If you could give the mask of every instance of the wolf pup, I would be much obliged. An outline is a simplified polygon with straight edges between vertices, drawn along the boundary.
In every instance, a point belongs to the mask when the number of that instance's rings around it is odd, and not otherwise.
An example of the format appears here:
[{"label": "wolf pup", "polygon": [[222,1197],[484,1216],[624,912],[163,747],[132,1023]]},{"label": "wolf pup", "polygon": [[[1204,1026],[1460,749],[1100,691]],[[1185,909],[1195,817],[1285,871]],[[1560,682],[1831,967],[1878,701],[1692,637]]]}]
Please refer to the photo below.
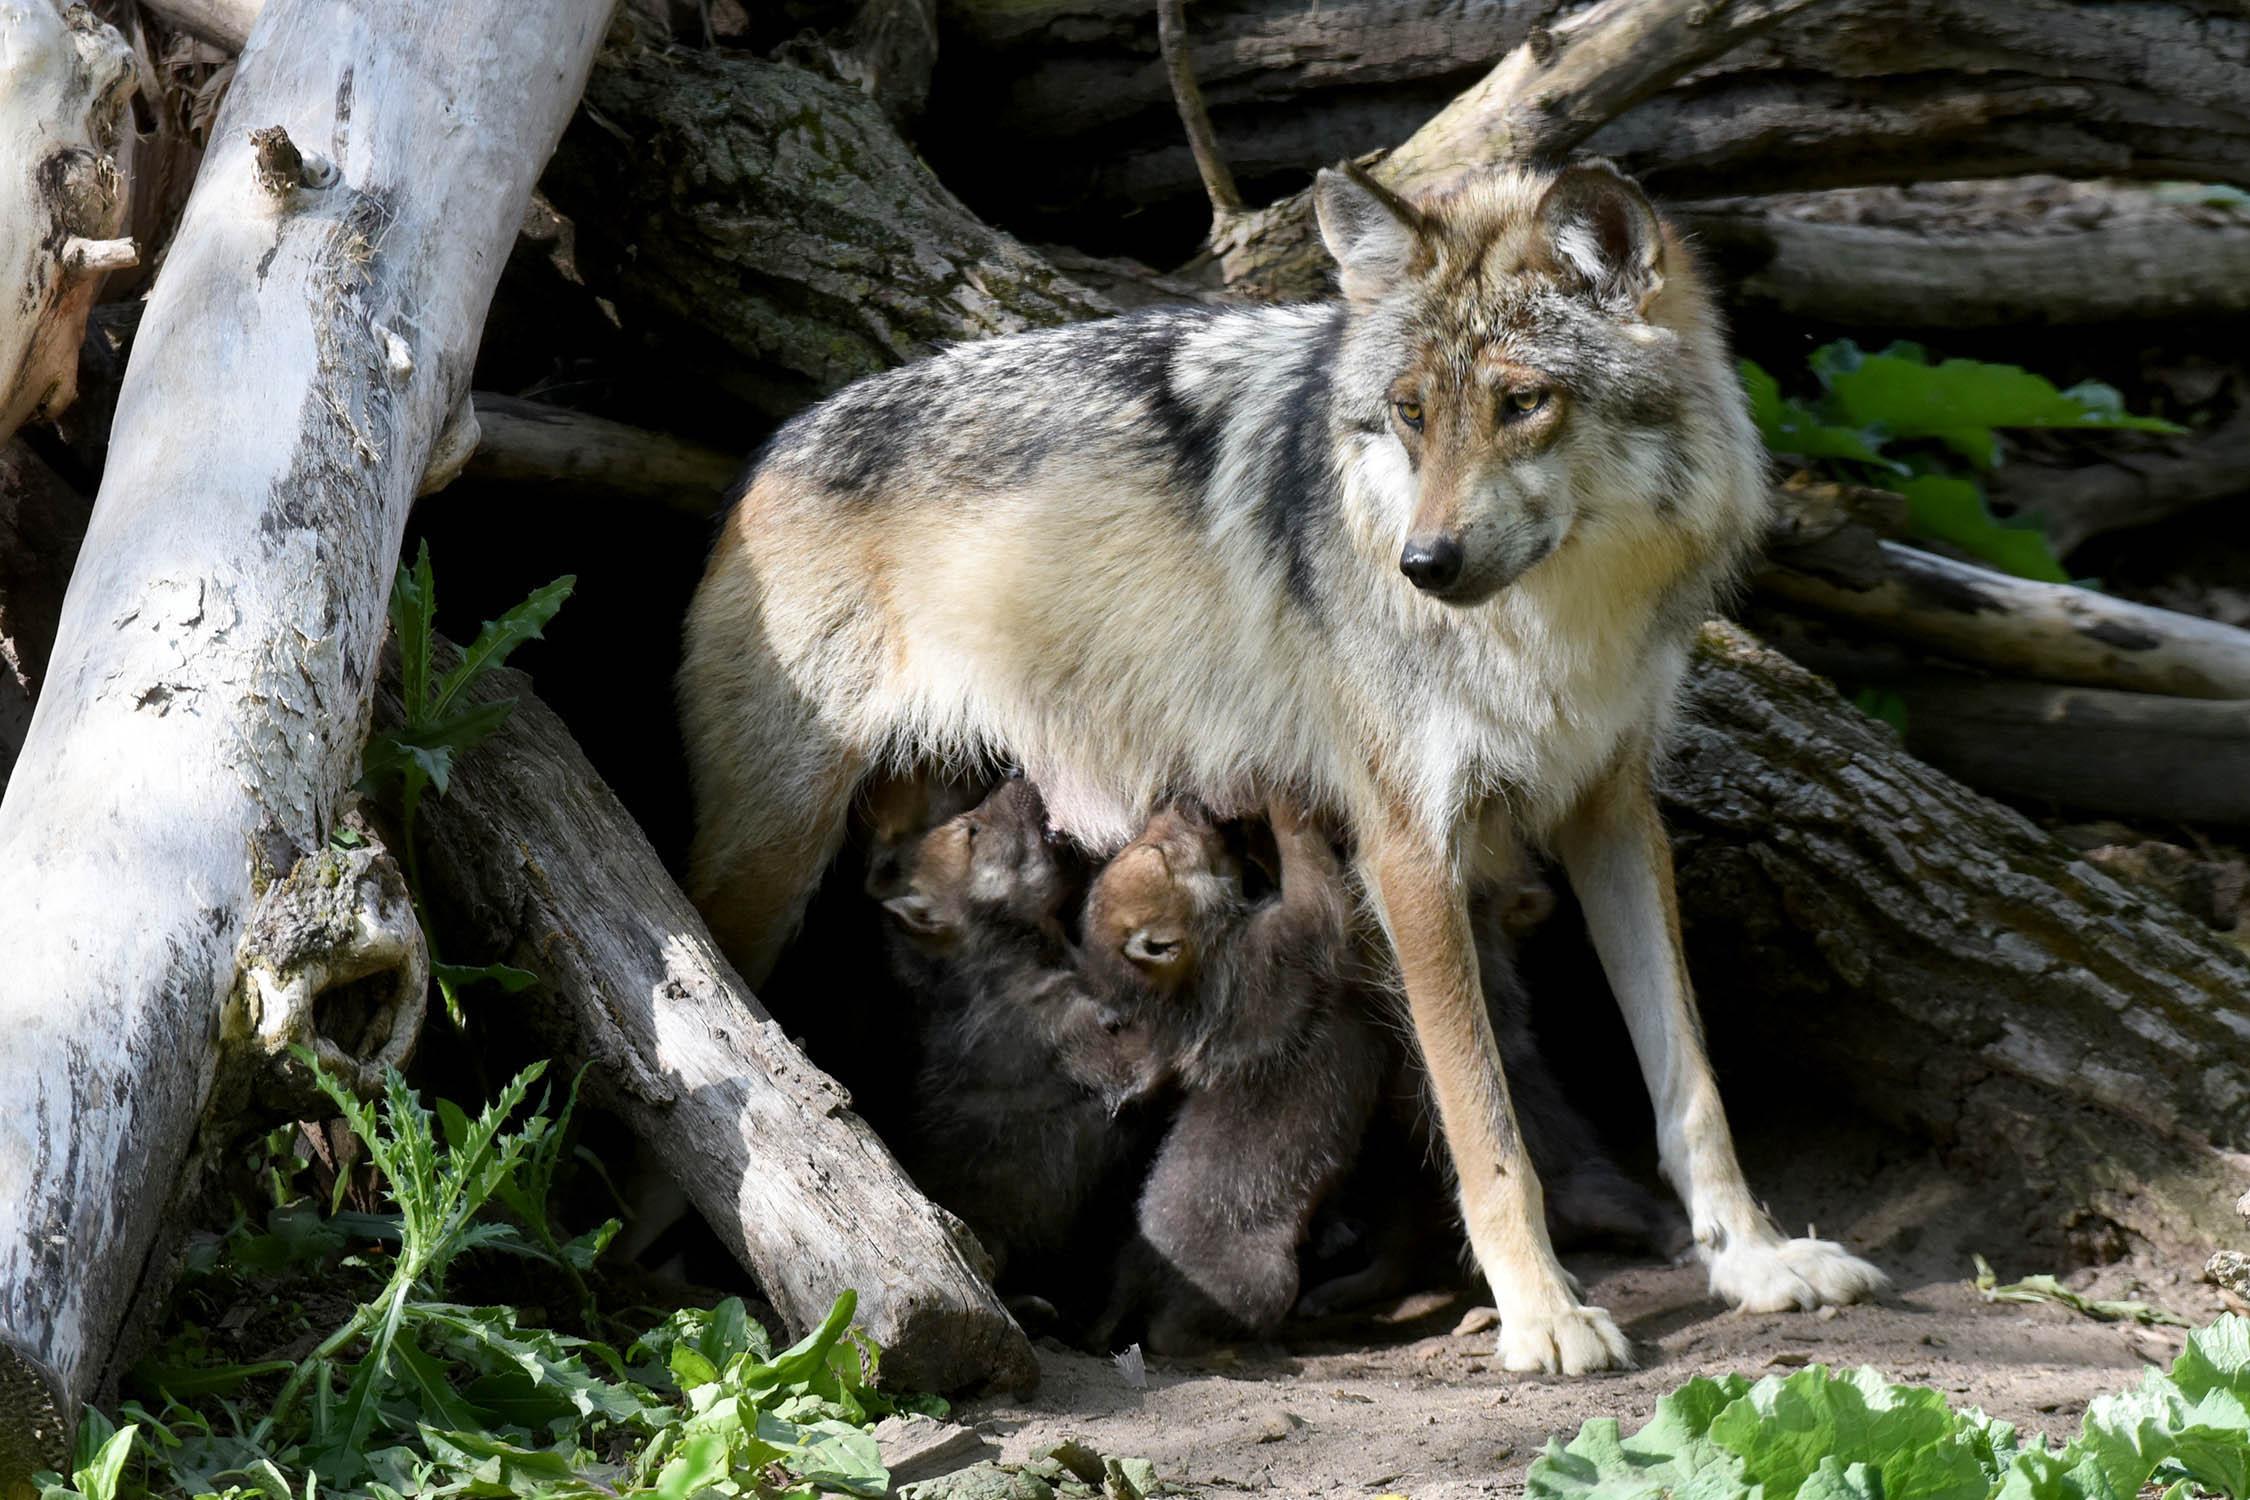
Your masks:
[{"label": "wolf pup", "polygon": [[1882,1286],[1881,1274],[1831,1242],[1782,1236],[1744,1182],[1702,1042],[1681,950],[1668,845],[1651,796],[1651,767],[1699,623],[1747,559],[1767,518],[1762,455],[1712,301],[1684,247],[1634,184],[1603,164],[1499,172],[1412,204],[1351,168],[1321,174],[1314,202],[1344,295],[1323,304],[1167,310],[965,345],[853,385],[783,427],[735,505],[689,615],[679,689],[699,813],[689,884],[720,940],[754,984],[773,962],[838,844],[860,779],[919,760],[1013,759],[1044,789],[1055,826],[1097,849],[1122,846],[1168,796],[1190,793],[1226,812],[1286,791],[1348,824],[1360,879],[1394,950],[1452,1158],[1468,1235],[1502,1318],[1497,1357],[1507,1369],[1581,1372],[1629,1364],[1630,1346],[1604,1310],[1581,1305],[1552,1250],[1481,993],[1467,901],[1482,851],[1525,839],[1555,851],[1579,896],[1655,1103],[1662,1171],[1683,1196],[1716,1293],[1752,1311],[1850,1301]]},{"label": "wolf pup", "polygon": [[970,811],[954,817],[903,849],[897,894],[883,903],[894,925],[890,941],[899,977],[913,989],[921,1023],[922,1063],[914,1094],[912,1128],[897,1141],[908,1170],[932,1197],[964,1218],[994,1258],[997,1273],[1028,1289],[1025,1276],[1067,1271],[1086,1211],[1132,1164],[1141,1135],[1120,1113],[1157,1090],[1165,1080],[1149,1030],[1101,1007],[1082,982],[1059,921],[1082,887],[1047,834],[1045,806],[1028,782],[1013,778]]},{"label": "wolf pup", "polygon": [[1348,886],[1326,835],[1278,800],[1271,815],[1279,862],[1279,894],[1257,903],[1246,900],[1238,861],[1204,811],[1189,802],[1166,809],[1095,878],[1084,913],[1082,959],[1094,992],[1118,1015],[1152,1031],[1157,1055],[1184,1095],[1139,1197],[1136,1234],[1125,1252],[1111,1309],[1093,1337],[1112,1343],[1123,1318],[1146,1319],[1145,1342],[1157,1354],[1186,1354],[1215,1341],[1267,1333],[1287,1315],[1299,1297],[1298,1251],[1314,1212],[1353,1166],[1391,1062],[1374,1014],[1347,974],[1353,957]]}]

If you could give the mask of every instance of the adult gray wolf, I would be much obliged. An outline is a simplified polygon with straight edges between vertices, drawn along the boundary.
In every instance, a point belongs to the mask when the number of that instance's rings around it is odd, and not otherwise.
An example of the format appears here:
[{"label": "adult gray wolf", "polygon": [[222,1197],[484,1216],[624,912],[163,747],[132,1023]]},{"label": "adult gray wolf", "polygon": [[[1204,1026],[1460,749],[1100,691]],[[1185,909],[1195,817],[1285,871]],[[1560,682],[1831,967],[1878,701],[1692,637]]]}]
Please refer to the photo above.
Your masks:
[{"label": "adult gray wolf", "polygon": [[1745,1185],[1701,1038],[1681,951],[1668,845],[1652,802],[1651,769],[1697,625],[1746,560],[1766,520],[1761,456],[1715,310],[1686,250],[1634,184],[1601,164],[1483,175],[1446,196],[1409,204],[1351,168],[1320,175],[1315,206],[1343,296],[1323,304],[1163,311],[966,345],[856,384],[790,422],[767,448],[731,515],[690,614],[679,687],[699,813],[690,890],[753,985],[772,963],[839,840],[861,778],[917,760],[1012,759],[1045,791],[1054,826],[1099,851],[1124,845],[1167,797],[1191,793],[1224,814],[1288,794],[1349,829],[1362,886],[1392,945],[1454,1164],[1467,1234],[1502,1315],[1498,1356],[1507,1369],[1581,1372],[1629,1364],[1631,1347],[1604,1310],[1582,1305],[1552,1250],[1482,997],[1466,896],[1481,864],[1526,840],[1554,850],[1578,893],[1656,1106],[1662,1171],[1683,1197],[1716,1293],[1752,1311],[1853,1300],[1882,1286],[1881,1274],[1829,1241],[1784,1238]]}]

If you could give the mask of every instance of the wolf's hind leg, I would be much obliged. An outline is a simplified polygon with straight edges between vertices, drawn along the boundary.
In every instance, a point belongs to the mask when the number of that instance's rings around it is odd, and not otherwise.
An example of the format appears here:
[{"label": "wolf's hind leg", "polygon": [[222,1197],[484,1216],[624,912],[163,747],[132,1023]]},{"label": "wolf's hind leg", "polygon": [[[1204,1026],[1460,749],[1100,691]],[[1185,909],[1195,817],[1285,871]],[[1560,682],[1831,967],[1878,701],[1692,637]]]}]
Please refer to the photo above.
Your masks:
[{"label": "wolf's hind leg", "polygon": [[763,984],[799,923],[824,872],[843,844],[852,799],[866,764],[864,756],[808,724],[791,737],[737,744],[721,766],[698,766],[698,828],[690,863],[689,893],[710,924],[714,937],[753,989]]},{"label": "wolf's hind leg", "polygon": [[1397,955],[1411,1013],[1455,1169],[1467,1232],[1502,1318],[1498,1354],[1505,1369],[1577,1373],[1631,1366],[1631,1346],[1605,1310],[1581,1305],[1552,1249],[1544,1218],[1541,1188],[1524,1147],[1480,985],[1463,880],[1448,852],[1427,847],[1418,834],[1397,828],[1360,834],[1369,887]]},{"label": "wolf's hind leg", "polygon": [[1688,1207],[1696,1245],[1709,1265],[1712,1291],[1745,1311],[1763,1312],[1857,1301],[1886,1289],[1885,1274],[1832,1241],[1784,1237],[1754,1199],[1740,1168],[1696,1014],[1681,947],[1670,847],[1654,805],[1645,753],[1633,752],[1595,785],[1559,832],[1558,851],[1586,914],[1594,945],[1621,1007],[1656,1111],[1661,1169]]}]

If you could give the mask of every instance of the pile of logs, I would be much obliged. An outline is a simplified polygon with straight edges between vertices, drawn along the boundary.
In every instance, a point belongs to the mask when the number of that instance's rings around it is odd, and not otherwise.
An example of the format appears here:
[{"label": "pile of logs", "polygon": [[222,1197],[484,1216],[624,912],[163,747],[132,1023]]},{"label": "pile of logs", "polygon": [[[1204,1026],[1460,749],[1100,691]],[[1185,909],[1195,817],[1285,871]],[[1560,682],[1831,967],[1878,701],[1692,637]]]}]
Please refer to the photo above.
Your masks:
[{"label": "pile of logs", "polygon": [[[675,42],[658,0],[522,0],[465,47],[453,9],[404,0],[379,24],[344,0],[0,0],[0,238],[0,443],[0,586],[0,1035],[0,1489],[60,1455],[76,1405],[115,1371],[120,1339],[165,1280],[164,1206],[273,1035],[319,1032],[317,986],[290,1017],[261,1012],[288,977],[250,971],[292,870],[327,849],[380,696],[383,605],[416,495],[569,490],[613,506],[709,510],[756,432],[825,390],[938,345],[1169,298],[1318,295],[1325,281],[1299,186],[1317,163],[1389,147],[1376,172],[1412,190],[1494,161],[1605,151],[1682,207],[1750,308],[1847,326],[2107,323],[2242,311],[2247,222],[2122,186],[2087,233],[2024,224],[2030,174],[2250,182],[2250,21],[2184,6],[2000,0],[1614,0],[1439,8],[1403,0],[1211,0],[1186,13],[1185,52],[1246,199],[1210,220],[1149,7],[1124,0],[812,0],[740,24],[756,53]],[[2162,1246],[2215,1235],[2250,1148],[2250,955],[2163,896],[2113,878],[2048,831],[1964,785],[2111,814],[2250,825],[2250,632],[2079,589],[2014,580],[1908,544],[1896,496],[1796,484],[1744,617],[1786,657],[1726,625],[1707,632],[1667,788],[1713,1029],[1755,1022],[1831,1071],[1838,1090],[1879,1115],[1978,1149],[2058,1205]],[[646,837],[559,719],[516,683],[519,710],[424,814],[431,898],[483,946],[539,975],[523,1014],[678,1171],[683,1188],[791,1323],[812,1323],[846,1284],[899,1379],[933,1388],[1029,1377],[1030,1348],[980,1276],[975,1242],[929,1203],[727,967]],[[683,437],[652,433],[646,387],[591,412],[471,389],[487,312],[544,256],[638,371],[661,370]],[[2071,545],[2241,490],[2250,416],[2072,466],[2026,465],[1995,493]],[[234,61],[185,207],[154,211],[130,169],[128,91],[165,88],[152,60],[176,37]],[[154,265],[104,434],[53,426],[133,319],[81,343],[103,272]],[[1965,230],[1958,195],[1913,189],[1852,209],[1831,192],[1934,178],[2003,178]],[[1800,664],[1903,696],[1904,745]],[[337,975],[423,962],[393,938],[306,956]],[[520,238],[535,192],[571,243]]]}]

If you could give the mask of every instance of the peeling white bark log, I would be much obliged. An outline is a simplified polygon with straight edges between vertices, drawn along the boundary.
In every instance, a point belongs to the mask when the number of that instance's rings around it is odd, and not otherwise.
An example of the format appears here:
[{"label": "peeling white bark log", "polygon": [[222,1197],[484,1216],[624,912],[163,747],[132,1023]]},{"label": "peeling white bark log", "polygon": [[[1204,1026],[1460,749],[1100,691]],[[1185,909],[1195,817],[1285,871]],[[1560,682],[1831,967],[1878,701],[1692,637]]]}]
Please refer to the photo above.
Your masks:
[{"label": "peeling white bark log", "polygon": [[74,397],[79,343],[103,272],[135,264],[131,242],[118,239],[127,206],[123,181],[113,154],[134,75],[128,49],[119,34],[74,0],[0,0],[0,442],[31,417],[58,415]]},{"label": "peeling white bark log", "polygon": [[[408,508],[442,424],[461,402],[483,317],[537,173],[574,107],[610,10],[607,0],[524,0],[485,15],[472,35],[455,7],[426,0],[370,9],[351,0],[276,0],[260,14],[145,316],[121,392],[103,489],[73,578],[38,709],[0,811],[0,906],[10,924],[0,977],[0,1413],[0,1490],[59,1458],[78,1399],[96,1383],[156,1227],[144,1206],[163,1202],[211,1083],[256,869],[280,873],[323,844],[364,735],[388,587]],[[332,185],[269,194],[253,171],[251,131],[273,125],[335,168]]]},{"label": "peeling white bark log", "polygon": [[1759,594],[1972,664],[2051,682],[2191,698],[2250,699],[2250,631],[2064,584],[2025,580],[1885,540],[1872,569],[1823,576],[1797,567],[1769,567],[1755,580]]}]

